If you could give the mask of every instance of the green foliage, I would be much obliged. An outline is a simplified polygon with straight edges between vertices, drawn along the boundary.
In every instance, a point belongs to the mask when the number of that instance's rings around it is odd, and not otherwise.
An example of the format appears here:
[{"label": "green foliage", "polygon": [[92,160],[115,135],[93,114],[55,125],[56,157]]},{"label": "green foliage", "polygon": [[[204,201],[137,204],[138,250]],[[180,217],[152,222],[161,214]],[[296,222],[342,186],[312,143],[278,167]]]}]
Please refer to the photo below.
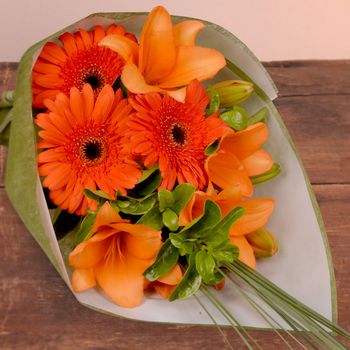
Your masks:
[{"label": "green foliage", "polygon": [[275,177],[280,174],[281,170],[281,168],[279,164],[278,163],[274,163],[270,170],[260,175],[255,176],[251,176],[250,178],[253,184],[258,184],[269,180]]},{"label": "green foliage", "polygon": [[155,262],[144,272],[144,276],[150,281],[155,281],[160,277],[171,271],[178,261],[179,253],[177,248],[171,244],[170,240],[168,238],[163,245],[158,254]]},{"label": "green foliage", "polygon": [[248,124],[249,115],[247,113],[243,108],[238,106],[234,106],[233,108],[220,114],[220,118],[228,125],[233,129],[237,131],[239,131],[243,130],[247,128]]},{"label": "green foliage", "polygon": [[219,110],[220,104],[220,99],[218,91],[212,86],[209,86],[207,89],[207,93],[208,93],[210,100],[209,108],[207,111],[207,116],[209,116]]},{"label": "green foliage", "polygon": [[257,123],[260,122],[266,123],[267,122],[268,112],[269,114],[267,107],[264,107],[258,111],[248,119],[248,125],[252,125]]}]

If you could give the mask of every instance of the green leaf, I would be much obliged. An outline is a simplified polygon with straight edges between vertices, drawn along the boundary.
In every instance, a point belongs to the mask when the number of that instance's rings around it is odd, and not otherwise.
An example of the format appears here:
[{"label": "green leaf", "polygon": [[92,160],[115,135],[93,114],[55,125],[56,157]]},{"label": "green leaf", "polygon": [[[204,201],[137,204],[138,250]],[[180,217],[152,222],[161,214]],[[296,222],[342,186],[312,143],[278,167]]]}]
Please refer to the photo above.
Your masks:
[{"label": "green leaf", "polygon": [[142,175],[138,181],[138,184],[144,181],[148,178],[158,169],[158,165],[156,164],[154,164],[154,165],[142,171]]},{"label": "green leaf", "polygon": [[203,250],[201,250],[196,253],[195,258],[196,269],[199,274],[202,278],[202,280],[206,283],[210,283],[211,279],[212,281],[214,277],[214,272],[216,265],[215,261],[211,255]]},{"label": "green leaf", "polygon": [[172,207],[174,203],[174,198],[172,192],[169,191],[165,189],[160,189],[158,192],[159,208],[162,213],[166,208],[172,208]]},{"label": "green leaf", "polygon": [[181,281],[174,290],[169,297],[169,301],[173,301],[179,299],[185,299],[190,297],[196,293],[200,287],[202,282],[202,278],[198,273],[196,269],[195,259],[195,255],[193,253],[189,259],[189,265]]},{"label": "green leaf", "polygon": [[160,277],[171,271],[176,264],[178,260],[179,256],[179,252],[177,248],[172,245],[170,239],[167,239],[158,253],[156,260],[143,274],[149,281],[155,281]]},{"label": "green leaf", "polygon": [[211,252],[212,255],[219,265],[223,263],[231,263],[238,258],[239,252],[239,250],[237,246],[232,246],[228,240],[220,249],[216,249]]},{"label": "green leaf", "polygon": [[229,238],[229,232],[230,228],[234,222],[238,220],[244,213],[244,207],[235,207],[219,222],[211,230],[207,231],[206,235],[204,238],[208,245],[214,248],[219,246],[223,243],[227,242]]},{"label": "green leaf", "polygon": [[62,211],[62,210],[58,205],[57,207],[53,209],[49,209],[49,211],[52,223],[54,224],[57,220]]},{"label": "green leaf", "polygon": [[90,238],[92,234],[92,228],[96,217],[96,213],[90,213],[85,217],[80,225],[76,235],[75,242],[75,246],[84,241]]},{"label": "green leaf", "polygon": [[143,174],[144,179],[141,183],[141,181],[133,188],[131,192],[136,194],[137,195],[142,197],[148,195],[152,193],[158,188],[162,181],[162,179],[160,173],[158,169],[153,170],[152,168],[148,168],[149,172],[145,174]]},{"label": "green leaf", "polygon": [[267,123],[265,122],[267,122],[268,112],[269,114],[267,107],[264,107],[261,109],[253,115],[248,119],[248,126],[255,124],[259,122]]},{"label": "green leaf", "polygon": [[195,186],[191,184],[187,183],[186,183],[178,185],[172,192],[174,202],[172,206],[168,208],[173,210],[175,213],[179,215],[180,213],[185,207],[189,201],[192,197],[195,191]]},{"label": "green leaf", "polygon": [[217,204],[210,200],[207,200],[205,203],[204,213],[193,221],[183,229],[180,233],[185,234],[191,237],[195,238],[202,237],[203,233],[207,231],[219,223],[221,219],[221,211]]},{"label": "green leaf", "polygon": [[233,129],[239,131],[246,129],[248,125],[248,119],[249,117],[247,113],[243,108],[238,106],[234,106],[232,109],[227,111],[220,114],[220,118]]},{"label": "green leaf", "polygon": [[275,177],[280,174],[281,170],[281,168],[279,164],[278,163],[274,163],[270,170],[260,175],[255,176],[251,176],[250,178],[253,184],[258,184],[269,180]]},{"label": "green leaf", "polygon": [[207,110],[206,115],[209,116],[216,112],[219,109],[220,105],[220,99],[219,95],[217,91],[213,86],[209,86],[206,91],[209,95],[210,101],[209,109]]},{"label": "green leaf", "polygon": [[111,206],[116,210],[123,213],[127,214],[136,215],[142,215],[148,212],[155,204],[157,200],[157,194],[155,193],[140,199],[136,199],[131,197],[121,197],[115,201],[110,202]]},{"label": "green leaf", "polygon": [[189,238],[186,234],[176,233],[169,233],[169,238],[171,242],[175,247],[179,249],[179,254],[182,256],[188,255],[192,253],[193,252],[195,248],[195,244],[197,240],[196,238]]},{"label": "green leaf", "polygon": [[156,204],[136,222],[139,224],[142,224],[146,226],[150,227],[156,230],[161,230],[163,226],[162,218],[161,214],[159,210],[159,205]]},{"label": "green leaf", "polygon": [[215,154],[218,150],[220,144],[219,140],[216,140],[214,141],[207,146],[205,150],[205,155],[208,156]]},{"label": "green leaf", "polygon": [[164,212],[162,214],[162,220],[165,226],[169,228],[171,232],[172,231],[176,231],[177,230],[179,226],[178,221],[178,215],[172,210],[168,208],[166,208]]},{"label": "green leaf", "polygon": [[99,202],[103,202],[107,200],[111,200],[110,196],[104,192],[100,190],[98,190],[84,189],[83,194],[84,192],[84,195],[91,199],[95,200]]}]

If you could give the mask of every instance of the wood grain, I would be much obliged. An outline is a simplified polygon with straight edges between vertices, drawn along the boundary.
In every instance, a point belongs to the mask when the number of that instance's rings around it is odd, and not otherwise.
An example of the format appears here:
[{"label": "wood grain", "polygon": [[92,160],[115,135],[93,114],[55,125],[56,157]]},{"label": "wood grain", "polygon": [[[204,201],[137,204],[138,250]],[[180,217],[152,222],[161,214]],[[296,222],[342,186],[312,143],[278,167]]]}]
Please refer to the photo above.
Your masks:
[{"label": "wood grain", "polygon": [[[213,327],[161,325],[134,321],[109,316],[87,309],[78,303],[21,222],[8,200],[3,186],[6,149],[0,146],[0,349],[133,349],[137,350],[164,349],[228,349],[218,331]],[[350,275],[348,271],[350,264],[350,163],[349,155],[350,125],[350,104],[347,94],[350,94],[350,61],[327,62],[281,62],[265,64],[281,92],[276,104],[296,144],[309,174],[324,219],[333,257],[338,291],[339,323],[350,332]],[[262,347],[270,350],[285,349],[284,343],[271,332],[256,331],[251,334],[256,337]],[[0,63],[0,91],[14,88],[16,64]],[[224,330],[235,349],[245,349],[239,338],[229,329]]]}]

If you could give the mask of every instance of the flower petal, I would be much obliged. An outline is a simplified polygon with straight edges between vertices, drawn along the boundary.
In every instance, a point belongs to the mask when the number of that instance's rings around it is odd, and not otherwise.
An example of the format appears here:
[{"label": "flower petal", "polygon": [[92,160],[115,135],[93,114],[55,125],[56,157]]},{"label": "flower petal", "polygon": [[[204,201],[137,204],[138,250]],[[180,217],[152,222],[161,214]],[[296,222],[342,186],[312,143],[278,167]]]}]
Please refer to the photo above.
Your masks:
[{"label": "flower petal", "polygon": [[130,308],[138,306],[142,302],[143,296],[144,277],[142,273],[151,263],[150,261],[137,259],[127,253],[122,257],[116,254],[109,257],[110,258],[103,261],[94,269],[96,278],[100,286],[106,294],[112,301],[121,306]]},{"label": "flower petal", "polygon": [[99,228],[99,227],[104,225],[108,225],[115,222],[121,222],[122,220],[118,213],[113,209],[109,202],[105,202],[99,210],[96,216],[93,227],[93,232],[96,232]]},{"label": "flower petal", "polygon": [[242,164],[243,164],[249,176],[254,176],[262,174],[270,170],[274,163],[274,162],[271,156],[265,151],[261,149],[260,149],[248,157],[242,160]]},{"label": "flower petal", "polygon": [[105,37],[99,42],[98,46],[105,46],[116,52],[127,62],[131,60],[133,62],[138,62],[138,53],[139,49],[138,44],[122,35],[113,34]]},{"label": "flower petal", "polygon": [[205,27],[205,26],[201,21],[195,20],[188,20],[182,22],[175,25],[173,31],[174,29],[175,45],[178,46],[194,46],[196,37],[199,31]]},{"label": "flower petal", "polygon": [[264,226],[267,222],[273,210],[275,203],[274,199],[262,198],[257,199],[241,201],[236,205],[242,206],[245,210],[244,215],[234,223],[231,227],[230,231],[230,235],[240,235],[249,233],[254,231]]},{"label": "flower petal", "polygon": [[213,49],[200,47],[188,46],[178,47],[178,53],[176,63],[174,68],[169,75],[159,80],[159,86],[162,88],[173,88],[186,85],[191,81],[195,79],[199,81],[203,81],[214,77],[219,70],[223,68],[226,64],[224,56],[219,52]]},{"label": "flower petal", "polygon": [[256,265],[256,259],[254,255],[254,252],[252,248],[245,237],[243,236],[230,236],[230,241],[232,245],[238,246],[239,250],[239,255],[238,259],[250,267],[255,269]]},{"label": "flower petal", "polygon": [[267,126],[263,123],[258,123],[253,125],[242,131],[234,133],[228,133],[223,139],[220,146],[220,149],[225,150],[229,150],[234,153],[240,160],[244,159],[248,157],[260,149],[260,148],[266,141],[268,137],[268,130]]},{"label": "flower petal", "polygon": [[140,71],[135,64],[127,63],[124,67],[122,72],[121,79],[126,88],[133,93],[138,94],[146,93],[151,92],[160,92],[163,90],[157,86],[147,84],[145,80]]},{"label": "flower petal", "polygon": [[93,287],[96,285],[96,281],[93,269],[75,269],[72,275],[71,281],[72,283],[72,287],[75,292],[81,292]]},{"label": "flower petal", "polygon": [[157,281],[168,285],[177,285],[181,280],[183,275],[180,266],[177,264],[176,264],[173,269],[163,276],[159,277]]},{"label": "flower petal", "polygon": [[227,189],[235,187],[239,184],[241,187],[241,192],[243,196],[251,196],[253,193],[253,187],[251,181],[246,173],[242,164],[233,153],[229,152],[223,152],[221,151],[207,158],[205,166],[208,176],[211,181],[218,186],[223,189]]},{"label": "flower petal", "polygon": [[173,28],[170,15],[164,7],[158,6],[152,10],[148,17],[141,33],[140,42],[140,49],[139,64],[140,70],[146,81],[151,84],[154,83],[168,75],[172,70],[175,64],[176,58],[176,51],[174,39]]}]

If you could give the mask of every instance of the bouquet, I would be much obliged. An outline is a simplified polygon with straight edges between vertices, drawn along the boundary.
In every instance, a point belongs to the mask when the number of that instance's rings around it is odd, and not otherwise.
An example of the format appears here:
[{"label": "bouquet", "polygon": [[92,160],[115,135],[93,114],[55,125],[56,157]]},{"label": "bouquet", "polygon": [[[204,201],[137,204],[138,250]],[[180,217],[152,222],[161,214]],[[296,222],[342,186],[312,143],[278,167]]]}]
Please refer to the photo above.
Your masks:
[{"label": "bouquet", "polygon": [[[208,24],[208,32],[203,22],[195,19],[176,18],[176,25],[165,8],[158,6],[147,15],[113,14],[95,15],[33,46],[22,58],[15,95],[9,93],[4,96],[2,106],[1,141],[9,143],[6,185],[9,197],[22,219],[80,302],[100,310],[142,320],[207,323],[232,326],[249,349],[260,348],[244,326],[269,327],[278,334],[289,348],[346,349],[335,337],[334,333],[350,340],[350,335],[326,317],[335,309],[326,301],[331,298],[332,269],[328,267],[317,205],[290,143],[285,129],[271,101],[276,95],[275,88],[262,66],[233,36],[217,26]],[[290,213],[289,207],[296,208],[293,199],[301,201],[302,216],[301,222],[310,233],[309,241],[313,246],[313,264],[304,268],[313,286],[321,286],[319,313],[276,286],[271,280],[280,281],[295,292],[300,286],[300,279],[293,287],[285,281],[297,281],[300,269],[292,270],[298,262],[293,249],[289,255],[283,244],[296,244],[306,232],[295,232],[286,239],[269,228],[285,227],[277,223],[284,220],[291,231],[295,231],[294,219],[300,212]],[[288,272],[270,279],[257,271],[270,273],[277,264]],[[274,262],[279,245],[285,256]],[[310,252],[301,252],[297,247],[301,262]]]}]

